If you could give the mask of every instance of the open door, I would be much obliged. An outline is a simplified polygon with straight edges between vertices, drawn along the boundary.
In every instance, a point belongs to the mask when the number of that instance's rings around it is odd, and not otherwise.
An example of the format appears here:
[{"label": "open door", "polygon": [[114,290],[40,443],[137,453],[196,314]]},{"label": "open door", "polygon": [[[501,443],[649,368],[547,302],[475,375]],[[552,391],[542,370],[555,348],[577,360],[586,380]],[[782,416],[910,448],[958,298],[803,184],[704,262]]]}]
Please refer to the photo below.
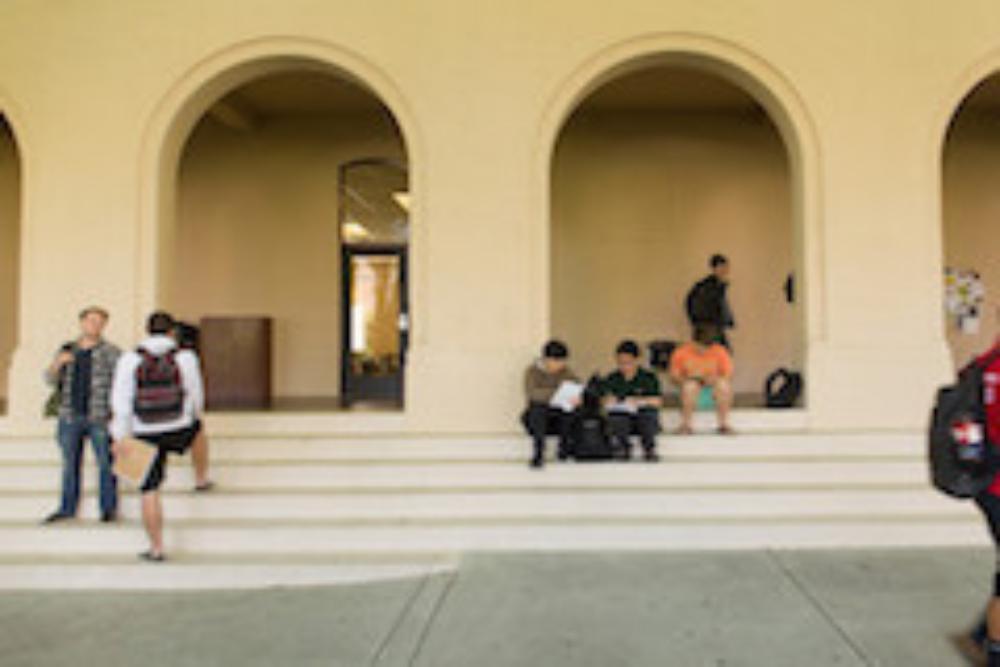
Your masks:
[{"label": "open door", "polygon": [[343,401],[346,406],[362,402],[401,406],[403,401],[404,372],[408,330],[407,293],[407,257],[405,248],[352,247],[346,245],[343,250],[344,279],[343,310],[344,318]]},{"label": "open door", "polygon": [[342,402],[345,407],[366,403],[374,407],[403,407],[406,354],[409,328],[408,285],[408,208],[407,175],[404,168],[386,161],[367,160],[345,164],[341,174],[341,187],[342,333]]}]

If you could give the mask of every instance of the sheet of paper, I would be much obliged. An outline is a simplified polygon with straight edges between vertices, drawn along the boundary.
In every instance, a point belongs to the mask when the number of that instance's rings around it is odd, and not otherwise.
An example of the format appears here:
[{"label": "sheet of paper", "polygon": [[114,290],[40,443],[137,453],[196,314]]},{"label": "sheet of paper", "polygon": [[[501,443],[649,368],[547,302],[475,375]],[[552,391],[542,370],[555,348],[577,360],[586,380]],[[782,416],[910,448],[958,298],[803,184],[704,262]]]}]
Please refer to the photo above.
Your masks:
[{"label": "sheet of paper", "polygon": [[582,395],[584,390],[584,385],[580,383],[571,381],[563,381],[558,388],[550,401],[550,406],[561,410],[565,412],[572,412]]},{"label": "sheet of paper", "polygon": [[607,407],[607,411],[610,413],[631,414],[636,414],[638,411],[638,406],[622,401],[621,401],[616,403],[612,404]]},{"label": "sheet of paper", "polygon": [[127,438],[120,442],[119,452],[115,454],[113,469],[114,474],[138,488],[145,482],[148,473],[154,462],[158,452],[157,447],[144,441],[133,438]]}]

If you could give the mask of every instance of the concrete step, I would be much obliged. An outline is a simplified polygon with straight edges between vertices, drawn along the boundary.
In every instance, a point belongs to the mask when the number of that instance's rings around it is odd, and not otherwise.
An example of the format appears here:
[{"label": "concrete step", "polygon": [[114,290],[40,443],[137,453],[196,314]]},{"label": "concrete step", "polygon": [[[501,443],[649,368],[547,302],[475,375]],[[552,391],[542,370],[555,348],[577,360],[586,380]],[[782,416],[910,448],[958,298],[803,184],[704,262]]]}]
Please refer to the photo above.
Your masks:
[{"label": "concrete step", "polygon": [[162,590],[166,591],[223,589],[234,590],[272,587],[331,586],[420,577],[456,569],[456,560],[451,557],[408,554],[396,559],[379,556],[348,559],[332,554],[304,558],[284,553],[280,558],[261,557],[250,560],[235,553],[213,558],[191,554],[172,554],[166,562],[154,564],[140,562],[133,553],[127,556],[88,556],[71,558],[11,557],[0,559],[0,590],[94,590],[103,591],[126,590]]},{"label": "concrete step", "polygon": [[[276,411],[209,412],[204,418],[209,435],[241,438],[266,436],[289,437],[322,435],[330,437],[410,437],[417,435],[408,417],[403,412],[387,411],[323,411]],[[808,412],[802,409],[776,410],[742,408],[733,411],[732,423],[741,432],[774,434],[805,431],[810,427]],[[24,431],[16,429],[0,417],[0,436],[7,434],[46,437],[56,429],[54,419]],[[694,418],[695,428],[706,431],[714,430],[716,423],[714,413],[698,412]],[[681,419],[677,408],[665,408],[661,414],[662,423],[669,429],[675,428]],[[505,435],[521,432],[517,414],[511,416],[509,427],[498,434]],[[437,431],[432,434],[423,434],[429,438],[464,434],[460,432]],[[484,437],[485,433],[477,432],[470,437]]]},{"label": "concrete step", "polygon": [[[172,553],[223,556],[227,554],[262,556],[392,553],[453,554],[472,552],[582,551],[688,551],[692,550],[955,546],[985,546],[989,542],[981,520],[971,508],[966,518],[830,517],[824,520],[752,521],[741,520],[553,522],[441,525],[405,524],[348,526],[322,522],[298,525],[259,521],[249,525],[214,524],[198,525],[168,520],[164,538],[167,550]],[[0,538],[6,556],[34,557],[39,554],[58,554],[66,557],[132,554],[145,547],[143,533],[137,524],[125,523],[112,526],[87,524],[52,527],[0,525]]]},{"label": "concrete step", "polygon": [[[231,491],[292,489],[337,492],[365,492],[377,490],[388,493],[416,490],[448,489],[477,490],[556,489],[706,489],[791,488],[816,487],[832,488],[913,487],[927,486],[927,465],[921,461],[874,461],[859,463],[816,459],[804,462],[722,462],[674,463],[668,459],[660,464],[627,463],[577,464],[550,465],[543,471],[528,470],[524,465],[477,463],[458,465],[427,464],[366,466],[326,462],[251,465],[229,464],[213,466],[212,476],[221,487]],[[59,491],[59,466],[42,466],[27,464],[0,465],[0,492],[19,491]],[[188,489],[194,484],[190,466],[173,466],[168,473],[167,488]],[[84,482],[94,483],[93,473]]]},{"label": "concrete step", "polygon": [[385,434],[271,433],[265,431],[252,435],[215,435],[211,441],[216,492],[193,494],[190,458],[172,458],[164,493],[167,548],[173,559],[164,566],[136,565],[133,555],[145,547],[135,491],[123,489],[119,524],[96,523],[95,470],[89,459],[84,471],[85,490],[80,520],[52,526],[36,525],[57,503],[60,466],[57,449],[50,438],[0,438],[0,588],[199,588],[332,583],[398,576],[418,576],[453,562],[461,553],[481,551],[605,551],[985,545],[988,536],[973,506],[946,499],[928,487],[922,435],[913,433],[807,435],[793,432],[765,435],[660,437],[661,463],[553,464],[538,472],[525,467],[527,441],[522,435],[428,437]]},{"label": "concrete step", "polygon": [[[210,447],[213,460],[218,463],[284,463],[324,461],[354,462],[368,464],[400,462],[511,462],[524,460],[529,450],[528,440],[521,436],[499,436],[487,438],[451,437],[413,437],[409,438],[300,436],[284,438],[264,437],[212,437]],[[685,461],[707,460],[804,459],[819,457],[829,460],[923,457],[925,445],[922,435],[914,433],[895,434],[779,435],[742,434],[734,437],[702,435],[684,437],[669,435],[659,437],[660,451],[672,460]],[[15,439],[0,439],[0,465],[11,463],[59,463],[59,451],[51,438]],[[89,449],[85,458],[91,459]]]},{"label": "concrete step", "polygon": [[[832,516],[965,517],[970,504],[951,500],[931,490],[814,490],[716,491],[709,493],[687,490],[653,491],[606,491],[598,490],[537,492],[533,491],[375,494],[274,493],[270,492],[193,494],[184,492],[164,494],[164,507],[171,520],[207,521],[256,520],[371,522],[511,521],[584,519],[621,520],[660,519],[688,520],[822,518]],[[53,510],[57,498],[53,493],[0,494],[0,522],[34,523]],[[133,519],[139,516],[138,500],[131,494],[122,495],[121,515]],[[99,514],[93,493],[81,502],[80,519],[95,520]]]},{"label": "concrete step", "polygon": [[[251,412],[209,413],[204,420],[210,434],[242,437],[251,434],[301,434],[396,435],[410,431],[404,414],[391,412],[379,413],[323,412],[313,413]],[[733,412],[733,423],[736,428],[746,432],[776,433],[807,430],[809,423],[808,412],[800,409],[784,410],[740,409]],[[695,414],[695,426],[706,431],[715,427],[715,416],[707,411]],[[680,423],[679,410],[667,408],[662,411],[662,422],[671,429]],[[511,415],[510,432],[520,431],[516,415]]]}]

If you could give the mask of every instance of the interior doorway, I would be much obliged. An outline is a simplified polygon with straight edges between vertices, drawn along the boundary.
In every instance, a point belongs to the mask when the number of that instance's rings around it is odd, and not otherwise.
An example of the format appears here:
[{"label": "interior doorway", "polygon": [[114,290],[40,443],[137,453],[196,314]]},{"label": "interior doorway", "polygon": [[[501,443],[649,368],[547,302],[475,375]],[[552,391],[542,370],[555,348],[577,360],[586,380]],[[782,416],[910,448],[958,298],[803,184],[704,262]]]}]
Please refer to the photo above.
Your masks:
[{"label": "interior doorway", "polygon": [[8,398],[7,376],[17,341],[19,281],[20,214],[20,203],[21,181],[19,152],[13,129],[0,112],[0,414],[6,413]]},{"label": "interior doorway", "polygon": [[401,407],[403,402],[406,358],[409,330],[408,271],[409,211],[408,175],[403,165],[382,159],[363,159],[344,164],[340,174],[340,232],[342,253],[341,308],[342,333],[341,398],[343,407],[370,406]]},{"label": "interior doorway", "polygon": [[408,314],[406,305],[407,279],[406,249],[401,247],[363,247],[345,246],[343,250],[344,281],[343,310],[344,329],[342,395],[345,408],[364,403],[400,405],[403,399],[405,359],[408,333]]},{"label": "interior doorway", "polygon": [[[270,367],[267,398],[257,409],[302,412],[338,411],[344,404],[343,309],[344,247],[377,243],[407,246],[408,230],[407,148],[391,110],[361,80],[303,63],[302,67],[264,74],[224,92],[207,106],[182,144],[178,159],[174,205],[160,223],[158,304],[191,324],[252,319],[264,321],[270,332],[269,354],[256,355],[246,362]],[[402,394],[397,395],[390,407],[402,407]],[[208,409],[230,409],[218,401]]]}]

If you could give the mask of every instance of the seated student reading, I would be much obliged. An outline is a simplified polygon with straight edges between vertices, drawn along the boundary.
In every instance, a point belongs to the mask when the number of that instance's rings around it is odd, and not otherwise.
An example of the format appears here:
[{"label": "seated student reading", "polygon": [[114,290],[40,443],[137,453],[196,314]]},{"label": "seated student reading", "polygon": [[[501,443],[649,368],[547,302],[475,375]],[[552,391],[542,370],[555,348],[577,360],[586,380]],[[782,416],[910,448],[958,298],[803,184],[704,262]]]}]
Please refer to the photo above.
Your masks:
[{"label": "seated student reading", "polygon": [[671,381],[680,388],[682,411],[682,421],[678,433],[683,434],[693,434],[692,419],[699,395],[704,387],[711,388],[718,416],[718,433],[731,435],[733,431],[729,423],[732,400],[731,380],[733,373],[732,357],[724,346],[718,343],[718,329],[708,324],[695,327],[694,340],[679,347],[671,356],[670,373]]},{"label": "seated student reading", "polygon": [[522,422],[533,441],[533,454],[529,465],[534,468],[543,468],[545,459],[545,438],[547,434],[559,435],[559,459],[564,460],[572,454],[569,440],[573,417],[582,389],[577,376],[568,368],[569,350],[565,343],[558,340],[551,340],[544,345],[541,358],[527,368],[524,375],[524,386],[528,405],[522,416]]},{"label": "seated student reading", "polygon": [[607,376],[603,381],[604,404],[609,416],[609,427],[616,450],[617,458],[628,461],[631,457],[631,434],[638,434],[646,461],[653,462],[660,460],[656,450],[656,435],[660,432],[659,410],[662,405],[662,396],[659,380],[653,372],[640,366],[640,349],[635,341],[625,340],[616,347],[616,362],[618,369]]}]

